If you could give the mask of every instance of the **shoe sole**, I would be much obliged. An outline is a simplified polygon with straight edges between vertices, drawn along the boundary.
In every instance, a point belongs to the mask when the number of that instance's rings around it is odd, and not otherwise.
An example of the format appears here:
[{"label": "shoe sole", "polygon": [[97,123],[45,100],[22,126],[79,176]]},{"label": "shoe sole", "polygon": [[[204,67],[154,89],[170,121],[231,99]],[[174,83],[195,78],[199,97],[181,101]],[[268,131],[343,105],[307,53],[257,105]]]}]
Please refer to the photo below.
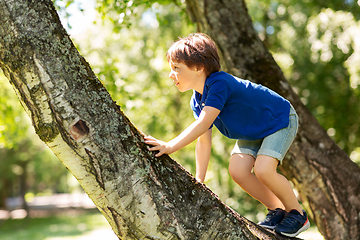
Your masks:
[{"label": "shoe sole", "polygon": [[288,237],[295,237],[301,233],[301,232],[305,231],[310,227],[310,223],[308,219],[307,222],[295,233],[286,233],[280,232],[280,234],[281,234]]},{"label": "shoe sole", "polygon": [[267,229],[273,230],[277,227],[276,226],[262,225],[259,224],[259,226],[260,226]]}]

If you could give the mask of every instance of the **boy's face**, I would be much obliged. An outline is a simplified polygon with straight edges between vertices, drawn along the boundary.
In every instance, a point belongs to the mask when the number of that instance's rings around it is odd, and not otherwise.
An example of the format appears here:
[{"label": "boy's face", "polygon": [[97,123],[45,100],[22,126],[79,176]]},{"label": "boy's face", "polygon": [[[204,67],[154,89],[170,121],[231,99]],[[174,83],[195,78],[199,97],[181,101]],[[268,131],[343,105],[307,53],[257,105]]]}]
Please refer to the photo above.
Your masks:
[{"label": "boy's face", "polygon": [[188,67],[184,64],[183,63],[175,62],[170,61],[169,63],[171,70],[169,76],[173,81],[178,88],[179,91],[182,92],[193,89],[197,91],[201,91],[202,93],[203,83],[201,87],[199,84],[201,81],[199,83],[199,73],[198,69],[192,69]]}]

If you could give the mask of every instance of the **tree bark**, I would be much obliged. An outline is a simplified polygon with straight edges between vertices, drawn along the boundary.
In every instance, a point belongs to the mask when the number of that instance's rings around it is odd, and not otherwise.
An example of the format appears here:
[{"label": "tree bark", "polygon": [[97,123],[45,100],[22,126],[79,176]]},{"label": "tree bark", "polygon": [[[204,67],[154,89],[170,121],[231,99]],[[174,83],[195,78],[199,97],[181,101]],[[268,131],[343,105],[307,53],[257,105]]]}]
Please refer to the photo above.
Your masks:
[{"label": "tree bark", "polygon": [[299,116],[299,130],[296,138],[281,168],[284,175],[293,182],[301,197],[303,203],[309,215],[315,222],[319,230],[326,239],[358,239],[360,235],[360,169],[330,138],[294,92],[270,53],[258,37],[246,8],[245,1],[233,0],[216,1],[208,0],[187,0],[188,12],[194,22],[198,24],[199,31],[209,34],[218,45],[226,70],[234,75],[257,82],[274,90],[289,100],[295,108]]},{"label": "tree bark", "polygon": [[198,183],[185,169],[167,156],[156,158],[148,150],[139,131],[135,128],[112,99],[109,94],[94,74],[85,59],[80,55],[62,26],[51,0],[0,0],[0,66],[12,85],[30,118],[38,136],[42,139],[79,181],[83,188],[110,224],[119,239],[288,239],[266,231],[239,215],[223,204],[220,199],[202,184]]}]

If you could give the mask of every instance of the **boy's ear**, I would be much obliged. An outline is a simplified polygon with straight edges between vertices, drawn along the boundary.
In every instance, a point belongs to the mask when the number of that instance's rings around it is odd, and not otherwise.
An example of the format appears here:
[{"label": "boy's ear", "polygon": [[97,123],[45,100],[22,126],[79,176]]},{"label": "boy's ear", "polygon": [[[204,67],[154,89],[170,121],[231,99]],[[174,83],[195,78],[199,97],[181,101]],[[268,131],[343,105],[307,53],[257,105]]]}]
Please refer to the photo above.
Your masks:
[{"label": "boy's ear", "polygon": [[204,69],[202,66],[202,68],[198,67],[199,68],[196,68],[197,75],[201,75],[203,73]]}]

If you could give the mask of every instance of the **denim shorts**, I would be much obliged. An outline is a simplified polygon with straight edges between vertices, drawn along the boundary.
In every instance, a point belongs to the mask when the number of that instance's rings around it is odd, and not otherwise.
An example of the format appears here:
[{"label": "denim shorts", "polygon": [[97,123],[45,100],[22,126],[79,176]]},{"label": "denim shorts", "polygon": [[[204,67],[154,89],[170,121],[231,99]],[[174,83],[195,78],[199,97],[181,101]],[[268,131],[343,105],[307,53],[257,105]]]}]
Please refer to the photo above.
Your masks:
[{"label": "denim shorts", "polygon": [[251,155],[255,158],[259,155],[266,155],[274,158],[279,160],[281,164],[284,157],[286,153],[290,147],[296,135],[298,128],[298,117],[292,105],[290,109],[289,119],[289,123],[288,127],[281,129],[274,133],[262,139],[252,141],[242,140],[237,140],[235,145],[230,155],[239,153]]}]

